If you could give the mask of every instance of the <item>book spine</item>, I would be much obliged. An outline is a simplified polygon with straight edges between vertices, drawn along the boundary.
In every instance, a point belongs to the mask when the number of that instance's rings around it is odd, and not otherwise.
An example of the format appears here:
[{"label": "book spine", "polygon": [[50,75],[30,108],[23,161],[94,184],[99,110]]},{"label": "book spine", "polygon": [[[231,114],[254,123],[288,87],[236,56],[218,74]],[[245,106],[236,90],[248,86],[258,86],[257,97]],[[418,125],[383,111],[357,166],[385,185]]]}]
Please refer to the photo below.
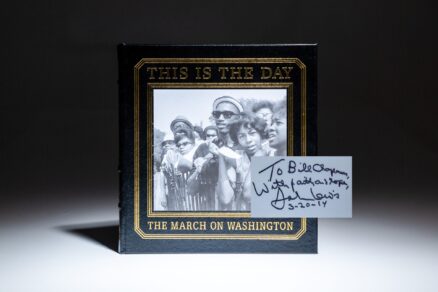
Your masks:
[{"label": "book spine", "polygon": [[126,253],[126,233],[125,235],[126,225],[126,201],[125,203],[126,196],[125,192],[129,189],[127,185],[127,180],[125,179],[126,171],[125,150],[126,152],[125,137],[125,124],[127,116],[126,113],[127,108],[126,104],[127,92],[125,76],[127,76],[124,64],[126,60],[124,53],[125,44],[120,44],[118,47],[118,75],[119,103],[119,151],[118,164],[119,186],[119,234],[118,249],[119,253]]}]

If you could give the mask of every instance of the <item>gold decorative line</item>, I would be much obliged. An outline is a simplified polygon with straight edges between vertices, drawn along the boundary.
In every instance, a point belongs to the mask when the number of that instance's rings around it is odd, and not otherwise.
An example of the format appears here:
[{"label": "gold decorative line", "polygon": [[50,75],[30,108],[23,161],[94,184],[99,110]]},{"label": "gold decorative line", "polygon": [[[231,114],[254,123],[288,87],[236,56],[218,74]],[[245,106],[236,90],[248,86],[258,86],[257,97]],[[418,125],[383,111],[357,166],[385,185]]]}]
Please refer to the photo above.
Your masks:
[{"label": "gold decorative line", "polygon": [[301,81],[302,79],[301,86],[301,139],[301,156],[306,156],[307,154],[307,126],[306,128],[307,122],[307,112],[306,105],[307,103],[306,98],[307,94],[306,71],[306,67],[303,63],[301,70]]},{"label": "gold decorative line", "polygon": [[293,116],[294,118],[293,109],[293,105],[294,101],[293,94],[293,83],[291,83],[290,86],[287,91],[286,113],[287,123],[287,154],[293,156],[294,154],[294,127]]},{"label": "gold decorative line", "polygon": [[299,231],[295,234],[237,234],[156,234],[146,233],[140,228],[136,226],[135,230],[140,237],[144,239],[216,239],[247,240],[296,240],[300,238],[307,231],[306,218],[301,218],[301,227]]},{"label": "gold decorative line", "polygon": [[177,64],[181,64],[204,63],[208,64],[221,63],[229,63],[233,64],[240,63],[246,63],[251,64],[258,63],[262,64],[275,63],[293,63],[297,64],[300,68],[304,64],[297,58],[142,58],[134,67],[135,69],[139,69],[146,63],[150,64],[159,63],[170,64],[168,63]]},{"label": "gold decorative line", "polygon": [[227,88],[229,89],[234,88],[238,89],[255,88],[266,88],[273,89],[271,88],[282,89],[287,89],[293,84],[290,82],[233,82],[229,83],[221,82],[205,82],[199,83],[193,82],[177,83],[165,82],[160,83],[148,83],[148,86],[152,86],[152,89],[175,89],[196,88],[194,89],[201,88],[206,88],[210,89],[211,88],[215,89],[220,88]]},{"label": "gold decorative line", "polygon": [[[138,144],[139,146],[139,79],[138,72],[136,69],[134,72],[134,91],[135,95],[134,102],[134,206],[139,206],[139,149]],[[134,225],[136,229],[140,224],[140,218],[139,209],[136,207],[134,207]]]},{"label": "gold decorative line", "polygon": [[[305,101],[306,87],[305,72],[305,66],[298,58],[142,58],[134,67],[134,230],[142,239],[221,239],[264,240],[298,240],[307,230],[307,222],[306,218],[301,218],[301,227],[296,234],[272,234],[268,235],[264,234],[166,234],[148,234],[143,231],[140,226],[140,204],[139,200],[140,192],[140,186],[139,153],[140,149],[139,144],[139,100],[140,96],[139,91],[139,72],[142,66],[146,63],[222,63],[294,63],[298,65],[301,70],[301,95],[302,101]],[[302,149],[302,153],[305,153],[306,136],[302,136],[301,143]],[[149,163],[147,164],[148,172],[152,174],[152,164],[151,159],[148,159]],[[150,131],[147,126],[147,141],[150,141]],[[147,109],[148,116],[152,116],[152,108]],[[293,141],[288,149],[292,154],[293,150]],[[304,124],[301,125],[302,133],[305,128],[305,124],[306,120],[304,119]],[[238,86],[240,83],[229,83],[233,87]],[[302,105],[302,123],[304,114],[303,112],[306,108]],[[148,179],[149,185],[151,187],[153,179]],[[221,88],[222,84],[218,83],[217,87]],[[242,83],[248,87],[248,83]],[[248,216],[248,213],[241,213],[247,215],[242,217]],[[214,217],[210,213],[208,217]],[[151,150],[147,151],[147,156]],[[288,99],[289,97],[289,89],[288,91]],[[198,213],[196,217],[200,217]],[[151,94],[148,91],[147,95]]]}]

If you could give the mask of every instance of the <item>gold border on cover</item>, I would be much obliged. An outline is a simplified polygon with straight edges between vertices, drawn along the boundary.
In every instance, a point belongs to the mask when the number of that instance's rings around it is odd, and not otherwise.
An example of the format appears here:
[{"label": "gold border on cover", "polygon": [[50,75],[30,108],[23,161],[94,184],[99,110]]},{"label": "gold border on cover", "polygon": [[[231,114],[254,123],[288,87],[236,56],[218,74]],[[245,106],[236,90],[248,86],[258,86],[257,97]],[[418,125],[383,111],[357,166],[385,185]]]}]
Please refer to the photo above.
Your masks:
[{"label": "gold border on cover", "polygon": [[[142,58],[134,67],[134,230],[142,239],[230,239],[253,240],[297,240],[307,231],[307,218],[301,218],[301,228],[294,234],[151,234],[146,233],[141,229],[140,222],[140,129],[139,118],[140,90],[139,75],[141,67],[145,64],[170,63],[228,63],[294,63],[301,69],[301,155],[306,156],[306,67],[298,58]],[[251,89],[256,88],[287,89],[287,109],[288,155],[294,155],[293,150],[293,84],[284,82],[280,83],[264,82],[229,83],[210,83],[206,82],[198,83],[161,83],[147,83],[147,96],[146,153],[146,157],[152,157],[153,125],[153,89],[200,88],[216,89],[221,88]],[[166,212],[154,212],[152,208],[153,182],[152,159],[147,160],[147,185],[152,186],[147,189],[147,218],[199,218],[203,217],[216,218],[250,218],[250,212]]]}]

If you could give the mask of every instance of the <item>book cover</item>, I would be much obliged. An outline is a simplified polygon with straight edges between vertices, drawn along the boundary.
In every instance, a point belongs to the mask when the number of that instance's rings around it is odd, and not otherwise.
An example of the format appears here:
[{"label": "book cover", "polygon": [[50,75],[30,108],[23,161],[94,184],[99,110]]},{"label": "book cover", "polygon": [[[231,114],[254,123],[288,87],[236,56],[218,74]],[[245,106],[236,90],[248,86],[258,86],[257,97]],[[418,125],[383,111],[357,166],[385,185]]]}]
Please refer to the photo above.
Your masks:
[{"label": "book cover", "polygon": [[317,253],[317,218],[251,218],[250,176],[251,158],[258,156],[297,156],[316,155],[316,111],[317,45],[133,45],[121,44],[118,48],[119,73],[120,181],[120,228],[119,253]]}]

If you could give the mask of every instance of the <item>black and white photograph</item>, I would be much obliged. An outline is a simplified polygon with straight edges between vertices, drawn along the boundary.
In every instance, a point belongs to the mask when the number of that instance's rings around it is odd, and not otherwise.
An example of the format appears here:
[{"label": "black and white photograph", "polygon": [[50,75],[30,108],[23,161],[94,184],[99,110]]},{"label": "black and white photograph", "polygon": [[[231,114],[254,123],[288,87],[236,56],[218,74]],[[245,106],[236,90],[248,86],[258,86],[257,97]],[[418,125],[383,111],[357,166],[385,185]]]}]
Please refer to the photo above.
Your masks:
[{"label": "black and white photograph", "polygon": [[153,120],[154,130],[153,153],[154,189],[153,193],[154,211],[250,211],[250,188],[251,182],[250,167],[252,158],[258,156],[287,156],[287,89],[155,89],[153,93],[154,114]]}]

